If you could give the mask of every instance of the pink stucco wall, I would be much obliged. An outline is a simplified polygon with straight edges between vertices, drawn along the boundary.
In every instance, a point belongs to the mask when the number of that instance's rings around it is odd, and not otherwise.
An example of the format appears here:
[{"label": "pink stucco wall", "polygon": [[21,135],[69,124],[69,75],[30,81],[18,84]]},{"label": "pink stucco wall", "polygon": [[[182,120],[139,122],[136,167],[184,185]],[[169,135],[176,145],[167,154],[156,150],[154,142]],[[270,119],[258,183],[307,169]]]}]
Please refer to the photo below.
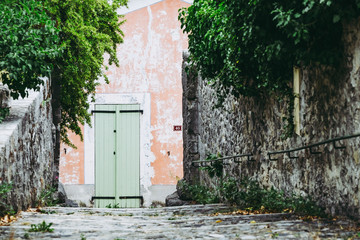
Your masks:
[{"label": "pink stucco wall", "polygon": [[[188,7],[189,4],[180,0],[165,0],[129,13],[125,15],[126,23],[121,27],[125,35],[124,43],[118,46],[118,55],[121,67],[110,66],[106,73],[110,80],[110,84],[102,84],[97,88],[97,93],[151,93],[151,151],[154,157],[150,167],[155,171],[151,180],[151,184],[176,184],[177,177],[182,178],[183,173],[182,168],[182,131],[173,131],[173,125],[182,125],[182,98],[181,73],[182,51],[187,48],[187,37],[183,34],[177,19],[179,8]],[[66,184],[84,184],[83,170],[84,160],[84,144],[77,137],[70,135],[71,140],[78,146],[77,150],[64,146],[61,156],[60,171],[60,181]],[[68,149],[65,154],[64,148]]]}]

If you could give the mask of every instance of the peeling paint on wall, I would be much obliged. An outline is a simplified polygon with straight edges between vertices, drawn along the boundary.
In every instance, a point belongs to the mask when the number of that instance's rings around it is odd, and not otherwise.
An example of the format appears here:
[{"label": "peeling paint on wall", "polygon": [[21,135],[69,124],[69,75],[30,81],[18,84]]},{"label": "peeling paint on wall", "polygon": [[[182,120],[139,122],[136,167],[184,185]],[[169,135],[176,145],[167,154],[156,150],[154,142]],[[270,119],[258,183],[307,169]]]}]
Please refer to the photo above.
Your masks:
[{"label": "peeling paint on wall", "polygon": [[[149,139],[149,152],[144,155],[145,160],[141,163],[142,192],[147,192],[150,185],[175,185],[178,178],[182,178],[183,174],[182,163],[183,157],[182,132],[173,130],[173,125],[182,125],[182,94],[181,75],[182,53],[187,47],[187,37],[182,32],[178,19],[178,9],[190,6],[190,4],[180,0],[166,0],[162,1],[148,1],[146,5],[143,1],[130,1],[138,3],[134,11],[130,10],[125,16],[126,22],[122,28],[125,35],[123,44],[118,45],[118,57],[120,61],[120,67],[110,66],[106,72],[111,84],[105,84],[103,79],[100,80],[101,84],[97,89],[98,96],[96,101],[100,101],[105,95],[134,96],[137,100],[139,95],[147,94],[149,101],[148,109],[144,109],[149,115],[149,130],[140,138]],[[60,181],[66,184],[91,184],[92,180],[88,173],[80,173],[84,168],[84,154],[86,159],[92,154],[84,150],[84,143],[80,142],[75,136],[70,135],[70,139],[78,146],[77,150],[63,146],[61,157],[61,172]],[[85,160],[85,171],[93,171],[88,166],[94,163]],[[84,138],[87,143],[89,131],[85,130]],[[65,147],[68,153],[63,152]]]},{"label": "peeling paint on wall", "polygon": [[[72,143],[76,145],[78,149],[75,149],[64,144],[61,144],[61,153],[59,170],[60,172],[60,182],[68,184],[84,184],[84,143],[80,139],[80,137],[72,133],[69,133],[69,139],[71,139]],[[83,132],[83,127],[81,127],[81,128]]]}]

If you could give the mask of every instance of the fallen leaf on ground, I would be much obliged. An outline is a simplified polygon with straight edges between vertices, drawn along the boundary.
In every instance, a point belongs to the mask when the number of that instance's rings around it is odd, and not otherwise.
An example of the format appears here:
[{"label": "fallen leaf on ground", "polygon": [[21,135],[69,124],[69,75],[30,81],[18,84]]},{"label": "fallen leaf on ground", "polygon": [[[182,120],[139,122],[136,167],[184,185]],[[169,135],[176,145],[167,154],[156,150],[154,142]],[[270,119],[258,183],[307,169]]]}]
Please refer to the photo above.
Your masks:
[{"label": "fallen leaf on ground", "polygon": [[0,226],[6,226],[10,224],[10,223],[15,221],[18,219],[14,216],[5,215],[4,217],[0,218]]}]

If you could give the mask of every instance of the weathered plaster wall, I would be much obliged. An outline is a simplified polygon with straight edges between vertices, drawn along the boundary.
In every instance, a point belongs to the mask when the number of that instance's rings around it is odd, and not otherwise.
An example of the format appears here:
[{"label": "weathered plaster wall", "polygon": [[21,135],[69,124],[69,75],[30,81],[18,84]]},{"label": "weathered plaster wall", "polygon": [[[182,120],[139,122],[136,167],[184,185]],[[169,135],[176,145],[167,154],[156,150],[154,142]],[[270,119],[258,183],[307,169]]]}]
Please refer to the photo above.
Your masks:
[{"label": "weathered plaster wall", "polygon": [[187,48],[187,40],[180,28],[180,24],[177,20],[178,9],[189,5],[181,1],[175,0],[166,0],[126,14],[126,22],[123,28],[125,34],[124,43],[118,46],[119,57],[121,64],[120,68],[111,67],[107,73],[111,84],[99,86],[98,93],[127,93],[146,92],[151,93],[151,109],[145,109],[151,112],[151,150],[153,159],[151,166],[154,170],[154,174],[151,179],[151,184],[176,184],[176,176],[182,177],[182,132],[173,132],[173,125],[181,125],[182,121],[181,108],[182,101],[181,74],[182,51]]},{"label": "weathered plaster wall", "polygon": [[[144,109],[143,122],[149,117],[149,126],[143,124],[142,128],[146,129],[141,136],[143,142],[149,141],[149,153],[145,146],[141,162],[142,173],[141,178],[143,192],[147,192],[150,185],[174,186],[178,178],[182,178],[183,173],[182,164],[183,155],[182,146],[182,131],[173,131],[173,125],[182,125],[182,97],[181,74],[182,51],[187,48],[187,37],[182,32],[179,21],[177,20],[179,8],[190,6],[190,4],[180,0],[165,0],[163,1],[130,1],[134,6],[130,4],[132,9],[119,11],[125,15],[126,23],[121,27],[125,35],[124,42],[118,46],[118,57],[120,61],[120,67],[110,66],[106,73],[109,78],[110,84],[106,84],[102,81],[98,89],[95,104],[102,103],[105,95],[117,96],[115,102],[119,104],[125,104],[131,96],[139,101],[134,103],[143,104]],[[93,173],[93,169],[88,170],[87,166],[93,164],[92,153],[87,152],[92,149],[87,147],[87,139],[91,138],[92,131],[84,128],[85,145],[76,136],[70,136],[71,140],[77,145],[79,149],[72,149],[67,146],[62,146],[60,169],[60,181],[66,184],[92,184],[93,182],[87,172]],[[142,102],[143,97],[149,98],[149,104]],[[111,100],[106,100],[106,103],[111,103]]]},{"label": "weathered plaster wall", "polygon": [[[328,212],[334,214],[343,214],[359,218],[360,214],[360,208],[359,201],[360,197],[359,186],[360,181],[359,138],[352,139],[340,142],[347,149],[337,150],[330,144],[314,149],[323,153],[314,155],[307,150],[294,153],[300,159],[291,159],[283,155],[274,156],[280,160],[272,162],[268,160],[267,152],[272,151],[289,149],[345,135],[349,135],[360,132],[360,77],[360,26],[358,21],[347,25],[344,37],[346,49],[346,62],[343,69],[334,70],[314,68],[303,69],[300,88],[300,101],[301,105],[300,114],[300,136],[295,134],[289,140],[282,140],[280,136],[283,128],[281,119],[285,114],[285,107],[272,99],[256,99],[243,97],[236,99],[231,97],[227,98],[222,109],[213,109],[216,99],[215,92],[201,80],[193,77],[184,80],[188,82],[198,82],[195,99],[191,102],[198,102],[198,114],[184,116],[184,121],[188,123],[198,118],[197,151],[203,160],[207,153],[220,153],[224,156],[230,156],[245,153],[253,153],[255,162],[248,162],[245,157],[240,164],[232,164],[226,167],[226,173],[239,178],[246,176],[256,179],[265,187],[273,186],[288,193],[294,192],[298,194],[311,196],[319,204],[326,207]],[[184,157],[192,154],[191,140],[186,140],[184,144]],[[194,170],[189,163],[192,157],[184,159],[185,177]],[[201,171],[201,180],[208,184],[212,184],[206,173]],[[187,100],[185,108],[192,109],[194,105]],[[185,93],[184,100],[189,99],[189,95]],[[187,129],[184,129],[184,134],[189,136]]]},{"label": "weathered plaster wall", "polygon": [[24,209],[36,205],[42,190],[46,187],[51,186],[54,180],[53,170],[54,164],[53,141],[53,133],[54,127],[52,121],[52,112],[50,98],[50,92],[47,84],[38,92],[31,92],[28,97],[24,99],[14,100],[10,101],[10,115],[0,125],[0,182],[13,182],[13,191],[9,195],[8,202],[17,210]]}]

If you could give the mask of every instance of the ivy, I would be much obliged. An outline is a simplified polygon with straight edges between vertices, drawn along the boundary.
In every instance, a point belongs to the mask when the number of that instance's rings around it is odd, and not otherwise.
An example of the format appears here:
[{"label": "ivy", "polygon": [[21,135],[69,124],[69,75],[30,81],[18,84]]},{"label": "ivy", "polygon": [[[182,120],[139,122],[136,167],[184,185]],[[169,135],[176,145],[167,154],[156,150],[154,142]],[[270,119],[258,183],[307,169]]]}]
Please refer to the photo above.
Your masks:
[{"label": "ivy", "polygon": [[[346,0],[342,1],[328,0],[234,0],[194,0],[193,5],[188,8],[184,8],[179,11],[179,18],[184,32],[188,34],[190,58],[192,63],[217,91],[219,99],[223,99],[226,95],[231,94],[237,97],[241,95],[258,97],[275,95],[280,99],[286,99],[289,107],[294,96],[290,87],[294,66],[303,67],[311,65],[324,65],[336,68],[340,65],[343,59],[343,51],[344,47],[341,40],[343,27],[342,23],[360,16],[360,0]],[[292,112],[288,109],[287,129],[292,129]]]}]

